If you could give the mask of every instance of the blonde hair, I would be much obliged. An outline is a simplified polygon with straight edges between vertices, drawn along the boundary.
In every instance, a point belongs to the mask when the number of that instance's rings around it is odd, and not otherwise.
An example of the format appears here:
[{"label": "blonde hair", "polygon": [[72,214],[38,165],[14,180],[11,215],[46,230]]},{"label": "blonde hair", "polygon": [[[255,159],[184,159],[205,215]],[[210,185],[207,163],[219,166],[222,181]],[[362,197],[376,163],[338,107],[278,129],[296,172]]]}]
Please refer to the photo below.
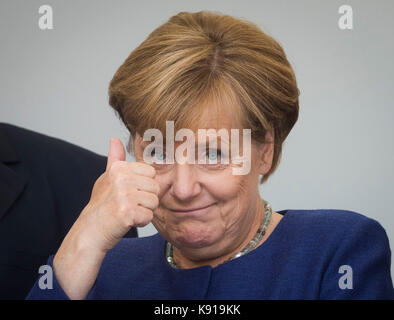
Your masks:
[{"label": "blonde hair", "polygon": [[165,132],[165,120],[173,120],[176,130],[193,126],[204,109],[204,102],[213,101],[217,108],[214,112],[231,112],[231,117],[239,119],[245,128],[251,128],[253,141],[270,143],[264,140],[267,130],[274,129],[274,153],[271,169],[262,178],[260,183],[264,183],[275,170],[279,164],[282,152],[282,145],[298,118],[299,108],[298,96],[299,92],[294,73],[280,44],[250,21],[210,11],[181,12],[171,18],[152,32],[128,57],[116,72],[109,86],[109,103],[116,111],[123,122],[131,133],[130,143],[138,132],[142,137],[144,131],[149,128],[157,128]]}]

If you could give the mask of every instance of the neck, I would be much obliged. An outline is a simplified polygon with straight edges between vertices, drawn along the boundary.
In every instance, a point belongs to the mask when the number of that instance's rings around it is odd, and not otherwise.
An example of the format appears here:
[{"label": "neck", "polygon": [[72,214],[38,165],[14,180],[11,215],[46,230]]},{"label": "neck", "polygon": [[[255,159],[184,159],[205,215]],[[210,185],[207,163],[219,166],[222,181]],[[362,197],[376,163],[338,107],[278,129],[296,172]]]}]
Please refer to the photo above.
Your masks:
[{"label": "neck", "polygon": [[256,204],[254,209],[255,213],[254,218],[251,224],[251,228],[249,230],[243,238],[241,242],[234,247],[236,248],[231,248],[228,252],[220,256],[211,259],[199,260],[191,259],[182,254],[182,253],[179,249],[174,247],[173,252],[173,258],[178,267],[182,269],[187,269],[199,267],[206,265],[211,265],[209,266],[215,267],[225,262],[243,249],[254,237],[257,231],[260,226],[261,222],[264,217],[265,210],[263,202],[259,199]]}]

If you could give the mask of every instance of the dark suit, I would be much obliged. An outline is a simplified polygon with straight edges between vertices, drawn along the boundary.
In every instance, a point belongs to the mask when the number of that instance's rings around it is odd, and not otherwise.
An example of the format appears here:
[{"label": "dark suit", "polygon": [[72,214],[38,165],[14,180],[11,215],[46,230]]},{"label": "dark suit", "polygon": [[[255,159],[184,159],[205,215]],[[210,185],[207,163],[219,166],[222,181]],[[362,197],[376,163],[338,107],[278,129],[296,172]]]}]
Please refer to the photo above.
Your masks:
[{"label": "dark suit", "polygon": [[[64,141],[11,125],[0,123],[0,299],[24,299],[39,275],[38,270],[40,266],[46,264],[47,258],[56,252],[66,234],[90,199],[90,195],[95,181],[105,170],[106,158]],[[137,237],[137,232],[134,227],[125,237]]]}]

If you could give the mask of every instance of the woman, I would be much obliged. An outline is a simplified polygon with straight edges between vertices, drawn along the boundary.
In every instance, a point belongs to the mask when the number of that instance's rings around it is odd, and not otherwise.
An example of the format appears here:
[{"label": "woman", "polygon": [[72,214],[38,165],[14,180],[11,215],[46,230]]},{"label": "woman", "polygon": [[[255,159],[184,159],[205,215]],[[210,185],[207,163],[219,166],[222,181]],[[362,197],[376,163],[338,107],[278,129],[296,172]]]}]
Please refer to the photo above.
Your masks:
[{"label": "woman", "polygon": [[[155,30],[125,61],[115,74],[109,86],[110,105],[115,109],[130,132],[129,150],[134,152],[136,162],[125,162],[125,151],[119,139],[111,139],[106,172],[96,181],[90,201],[65,238],[56,255],[49,258],[48,263],[54,269],[54,290],[41,290],[39,278],[29,294],[30,299],[64,298],[77,299],[300,299],[394,298],[390,271],[390,249],[385,231],[377,222],[358,213],[341,210],[287,210],[275,212],[266,200],[260,199],[258,185],[265,182],[278,166],[284,141],[297,120],[299,108],[296,78],[281,46],[252,23],[225,15],[203,11],[195,13],[181,12]],[[218,148],[211,148],[211,135],[202,137],[209,147],[200,149],[200,139],[196,154],[209,160],[205,163],[193,162],[192,148],[181,148],[182,139],[176,139],[166,126],[172,120],[176,132],[186,127],[194,138],[203,129],[212,129],[251,133],[251,140],[240,139],[236,136],[220,136],[220,146],[230,145],[232,151],[239,141],[243,162],[250,169],[241,174],[234,174],[233,168],[240,168],[240,161],[221,161],[227,156]],[[150,237],[135,239],[121,239],[131,227],[146,226],[151,221],[159,233]],[[152,127],[164,135],[165,151],[156,148],[145,154],[151,140],[143,138]],[[179,151],[174,162],[166,161],[172,142]],[[186,156],[189,161],[181,163],[180,156]]]}]

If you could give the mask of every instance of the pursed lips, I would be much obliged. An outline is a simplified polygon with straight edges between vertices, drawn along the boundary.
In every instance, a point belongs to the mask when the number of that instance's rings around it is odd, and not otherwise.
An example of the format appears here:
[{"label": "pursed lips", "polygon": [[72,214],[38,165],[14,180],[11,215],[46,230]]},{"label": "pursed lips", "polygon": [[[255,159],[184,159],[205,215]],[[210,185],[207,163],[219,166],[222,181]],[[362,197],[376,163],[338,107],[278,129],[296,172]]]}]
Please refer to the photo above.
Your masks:
[{"label": "pursed lips", "polygon": [[195,208],[187,209],[169,209],[170,211],[180,213],[192,213],[196,212],[197,213],[201,211],[203,211],[214,205],[215,204],[212,204],[208,205]]}]

